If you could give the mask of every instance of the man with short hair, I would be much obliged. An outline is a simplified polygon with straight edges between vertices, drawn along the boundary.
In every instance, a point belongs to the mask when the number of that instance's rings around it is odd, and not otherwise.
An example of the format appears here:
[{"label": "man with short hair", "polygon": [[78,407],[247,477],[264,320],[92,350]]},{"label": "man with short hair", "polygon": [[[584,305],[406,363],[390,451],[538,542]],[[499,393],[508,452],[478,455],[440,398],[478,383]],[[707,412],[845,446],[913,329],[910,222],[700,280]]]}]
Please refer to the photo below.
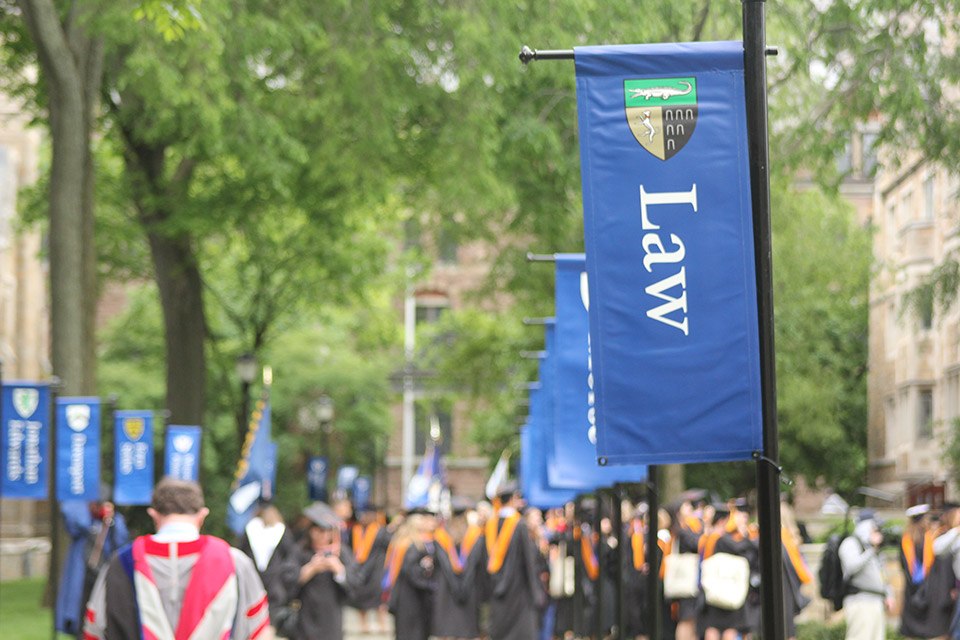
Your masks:
[{"label": "man with short hair", "polygon": [[154,522],[156,534],[136,538],[133,543],[120,549],[100,574],[87,607],[85,638],[105,640],[139,640],[144,637],[162,640],[197,640],[229,638],[236,640],[251,640],[258,637],[269,624],[266,593],[251,559],[221,539],[198,533],[209,510],[205,507],[202,491],[196,483],[166,477],[156,485],[148,512]]}]

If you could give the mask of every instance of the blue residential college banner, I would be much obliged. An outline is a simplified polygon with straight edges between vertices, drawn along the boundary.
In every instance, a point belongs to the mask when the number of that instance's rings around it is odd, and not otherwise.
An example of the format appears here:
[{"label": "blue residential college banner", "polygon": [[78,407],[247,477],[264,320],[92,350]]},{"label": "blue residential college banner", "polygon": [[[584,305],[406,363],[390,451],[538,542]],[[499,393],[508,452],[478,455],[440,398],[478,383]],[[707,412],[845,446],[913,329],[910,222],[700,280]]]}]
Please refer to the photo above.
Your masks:
[{"label": "blue residential college banner", "polygon": [[50,392],[48,383],[17,381],[3,382],[0,411],[2,418],[0,442],[2,473],[0,477],[0,495],[5,498],[16,499],[48,499],[48,449],[50,422]]},{"label": "blue residential college banner", "polygon": [[743,73],[743,48],[741,42],[717,42],[575,48],[586,254],[589,283],[589,316],[596,415],[598,457],[609,463],[681,463],[747,459],[762,446],[759,348]]},{"label": "blue residential college banner", "polygon": [[552,414],[553,444],[551,464],[547,467],[550,484],[557,487],[566,487],[589,491],[595,488],[609,487],[618,482],[641,482],[647,479],[646,465],[612,466],[599,466],[597,462],[594,392],[590,363],[590,342],[588,309],[588,283],[584,254],[558,254],[556,258],[555,301],[555,321],[552,339],[548,328],[548,359],[551,363],[540,379],[553,388]]},{"label": "blue residential college banner", "polygon": [[328,470],[326,458],[320,457],[313,457],[308,460],[307,474],[308,494],[310,500],[327,502],[327,491],[326,487]]},{"label": "blue residential college banner", "polygon": [[168,425],[166,434],[164,474],[183,480],[199,482],[199,461],[202,429],[198,426],[174,425]]},{"label": "blue residential college banner", "polygon": [[145,505],[150,504],[154,478],[153,415],[151,411],[116,411],[115,416],[115,475],[114,502],[118,505]]},{"label": "blue residential college banner", "polygon": [[372,487],[372,480],[370,476],[364,475],[359,475],[354,481],[352,489],[353,503],[354,508],[357,512],[366,510],[368,506]]},{"label": "blue residential college banner", "polygon": [[548,463],[547,454],[551,438],[549,438],[550,420],[546,413],[543,398],[544,390],[542,386],[533,386],[529,392],[530,413],[527,424],[521,431],[520,481],[523,494],[528,503],[542,509],[561,506],[575,499],[578,492],[574,489],[553,487],[550,483],[547,472]]},{"label": "blue residential college banner", "polygon": [[71,500],[94,501],[99,498],[100,472],[101,455],[100,451],[101,411],[100,399],[93,397],[58,397],[56,403],[56,456],[55,460],[56,482],[56,500],[63,502]]}]

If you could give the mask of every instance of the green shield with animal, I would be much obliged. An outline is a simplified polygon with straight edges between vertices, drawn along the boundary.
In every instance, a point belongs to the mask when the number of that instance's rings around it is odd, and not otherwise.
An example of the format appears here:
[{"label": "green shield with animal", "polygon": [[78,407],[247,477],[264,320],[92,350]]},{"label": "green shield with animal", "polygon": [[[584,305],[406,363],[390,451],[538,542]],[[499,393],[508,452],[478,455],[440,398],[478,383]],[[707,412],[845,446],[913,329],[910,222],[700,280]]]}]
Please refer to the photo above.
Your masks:
[{"label": "green shield with animal", "polygon": [[636,140],[651,154],[662,160],[668,160],[681,150],[691,137],[695,128],[698,113],[696,81],[694,77],[664,78],[632,79],[624,81],[624,99],[627,122]]}]

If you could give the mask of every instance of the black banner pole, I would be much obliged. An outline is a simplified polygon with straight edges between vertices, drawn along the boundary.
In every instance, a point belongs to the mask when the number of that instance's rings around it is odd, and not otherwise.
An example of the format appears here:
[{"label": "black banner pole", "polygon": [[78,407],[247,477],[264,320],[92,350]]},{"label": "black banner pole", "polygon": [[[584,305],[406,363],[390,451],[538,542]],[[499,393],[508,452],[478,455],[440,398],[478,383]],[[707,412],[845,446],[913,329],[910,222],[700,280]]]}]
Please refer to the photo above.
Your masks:
[{"label": "black banner pole", "polygon": [[617,640],[622,640],[626,638],[626,631],[624,621],[624,595],[623,591],[625,548],[624,524],[622,518],[622,487],[621,483],[615,483],[612,490],[613,501],[612,522],[612,528],[617,543],[612,556],[615,560],[615,585],[614,618],[615,632],[612,637]]},{"label": "black banner pole", "polygon": [[[583,571],[582,544],[580,549],[576,549],[577,541],[575,536],[571,535],[570,542],[574,547],[573,553],[575,558],[579,557],[580,561],[574,563],[574,607],[572,619],[575,638],[585,634],[584,613]],[[580,529],[579,535],[583,535],[582,526],[582,500],[579,495],[575,502],[574,520],[573,526]]]},{"label": "black banner pole", "polygon": [[649,627],[648,637],[654,640],[662,640],[662,596],[660,588],[660,559],[658,543],[659,482],[659,466],[651,464],[648,468],[647,497],[648,510],[647,515],[647,527],[645,545],[646,562],[648,566],[648,574],[647,599]]},{"label": "black banner pole", "polygon": [[768,640],[784,640],[785,629],[782,575],[779,502],[780,478],[776,399],[772,279],[772,246],[771,237],[766,79],[765,8],[763,0],[743,0],[743,31],[746,109],[755,252],[761,376],[763,452],[756,452],[761,574],[762,636]]},{"label": "black banner pole", "polygon": [[598,573],[596,589],[597,596],[596,600],[594,626],[594,637],[598,640],[604,638],[603,627],[603,616],[605,601],[608,596],[604,587],[605,580],[606,564],[602,547],[603,539],[601,528],[604,498],[604,491],[598,488],[595,493],[596,507],[592,526],[593,532],[590,536],[597,535],[596,547],[593,547],[593,539],[589,540],[591,548],[595,548],[598,566]]},{"label": "black banner pole", "polygon": [[60,380],[54,376],[50,381],[50,413],[48,441],[49,491],[49,507],[51,547],[50,560],[54,569],[49,573],[52,581],[52,638],[56,640],[58,633],[56,627],[56,608],[59,597],[60,583],[63,568],[63,564],[60,560],[63,550],[61,546],[61,531],[59,503],[57,497],[57,477],[55,465],[56,458],[57,420],[57,400],[61,386]]}]

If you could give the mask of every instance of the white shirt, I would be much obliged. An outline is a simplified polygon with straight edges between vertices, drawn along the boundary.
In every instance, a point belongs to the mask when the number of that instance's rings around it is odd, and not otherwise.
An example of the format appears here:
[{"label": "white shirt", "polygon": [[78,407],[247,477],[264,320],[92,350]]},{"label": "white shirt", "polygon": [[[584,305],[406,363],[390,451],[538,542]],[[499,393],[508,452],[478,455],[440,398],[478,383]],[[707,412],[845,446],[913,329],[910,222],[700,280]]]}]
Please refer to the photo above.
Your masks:
[{"label": "white shirt", "polygon": [[267,527],[261,517],[254,517],[248,523],[245,529],[255,563],[259,571],[263,572],[267,566],[285,531],[285,526],[282,522]]}]

